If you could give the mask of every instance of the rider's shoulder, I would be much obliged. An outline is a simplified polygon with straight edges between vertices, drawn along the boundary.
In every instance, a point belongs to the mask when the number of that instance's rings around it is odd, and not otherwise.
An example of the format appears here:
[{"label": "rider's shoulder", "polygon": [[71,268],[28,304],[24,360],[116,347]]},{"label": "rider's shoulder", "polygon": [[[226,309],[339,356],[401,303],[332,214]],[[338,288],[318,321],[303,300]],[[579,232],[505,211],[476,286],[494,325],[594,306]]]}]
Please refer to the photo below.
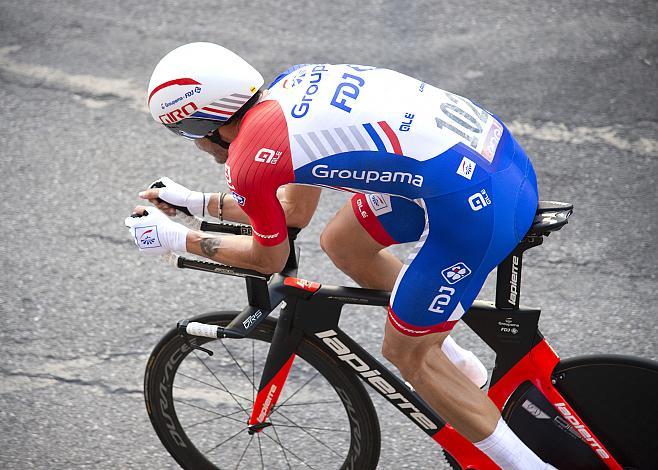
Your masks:
[{"label": "rider's shoulder", "polygon": [[249,169],[253,162],[259,164],[266,163],[276,165],[281,160],[289,160],[290,154],[288,131],[286,120],[280,105],[276,100],[269,100],[265,98],[246,113],[241,122],[239,131],[237,136],[230,146],[228,163]]},{"label": "rider's shoulder", "polygon": [[246,113],[241,122],[239,131],[237,137],[231,144],[229,151],[231,153],[257,146],[279,146],[281,140],[287,140],[287,127],[285,117],[279,101],[268,99],[266,95],[262,101],[258,103]]}]

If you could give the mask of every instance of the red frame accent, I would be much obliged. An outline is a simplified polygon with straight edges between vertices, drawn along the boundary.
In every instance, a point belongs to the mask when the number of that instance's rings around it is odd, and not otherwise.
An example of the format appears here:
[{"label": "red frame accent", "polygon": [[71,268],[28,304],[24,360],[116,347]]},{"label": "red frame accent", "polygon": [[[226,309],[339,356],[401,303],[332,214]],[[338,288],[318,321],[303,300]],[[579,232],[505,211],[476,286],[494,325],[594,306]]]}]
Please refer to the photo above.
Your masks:
[{"label": "red frame accent", "polygon": [[[592,438],[594,445],[590,444],[594,451],[597,446],[609,456],[605,458],[598,454],[603,462],[611,469],[622,470],[621,466],[591,431],[552,384],[550,375],[559,361],[559,357],[543,338],[539,343],[497,382],[489,389],[488,395],[500,411],[512,393],[524,382],[529,381],[539,389],[554,406],[558,403],[569,412],[574,419],[579,423],[580,432],[586,431]],[[447,425],[434,435],[433,439],[455,458],[464,469],[494,469],[498,467],[471,443],[461,436],[451,426]]]},{"label": "red frame accent", "polygon": [[277,402],[294,360],[296,356],[293,354],[279,370],[268,384],[258,392],[248,423],[250,425],[258,424],[264,422],[269,415],[272,409]]},{"label": "red frame accent", "polygon": [[462,436],[450,425],[446,424],[442,429],[432,436],[432,439],[455,458],[464,469],[490,470],[496,470],[500,468],[482,452],[469,441]]},{"label": "red frame accent", "polygon": [[321,284],[316,282],[310,281],[304,279],[293,277],[288,277],[284,279],[284,285],[297,288],[302,289],[309,292],[315,293],[321,286]]}]

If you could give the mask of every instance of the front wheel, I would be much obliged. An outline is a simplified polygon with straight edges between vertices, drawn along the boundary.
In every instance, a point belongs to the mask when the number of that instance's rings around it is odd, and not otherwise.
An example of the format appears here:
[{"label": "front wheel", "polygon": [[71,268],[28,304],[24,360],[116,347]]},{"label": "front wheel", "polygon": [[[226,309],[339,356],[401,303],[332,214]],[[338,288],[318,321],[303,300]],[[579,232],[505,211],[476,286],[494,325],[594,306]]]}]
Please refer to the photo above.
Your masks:
[{"label": "front wheel", "polygon": [[[190,347],[174,329],[161,340],[150,356],[145,373],[145,400],[150,419],[162,443],[176,461],[185,469],[277,469],[303,468],[308,469],[374,469],[379,461],[380,433],[378,420],[370,398],[359,380],[308,338],[301,340],[292,368],[281,395],[268,420],[272,425],[251,436],[247,431],[247,421],[251,412],[262,370],[277,321],[267,318],[245,339],[219,339],[195,338],[195,343],[214,352],[213,357]],[[192,319],[199,322],[227,326],[239,312],[215,312]]]}]

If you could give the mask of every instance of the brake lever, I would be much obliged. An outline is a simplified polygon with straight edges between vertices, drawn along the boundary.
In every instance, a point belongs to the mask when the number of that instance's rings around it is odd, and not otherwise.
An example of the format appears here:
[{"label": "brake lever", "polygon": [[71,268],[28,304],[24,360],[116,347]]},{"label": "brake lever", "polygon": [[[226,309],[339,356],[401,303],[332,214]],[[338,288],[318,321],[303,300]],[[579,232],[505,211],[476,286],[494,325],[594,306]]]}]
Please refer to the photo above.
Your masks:
[{"label": "brake lever", "polygon": [[180,336],[182,336],[185,343],[188,346],[192,349],[197,349],[206,353],[210,356],[214,355],[213,351],[210,350],[198,345],[192,343],[189,338],[191,336],[187,333],[186,328],[190,320],[182,320],[177,325],[177,329]]},{"label": "brake lever", "polygon": [[133,218],[139,218],[144,217],[149,215],[148,211],[147,210],[143,210],[145,211],[141,214],[136,213],[132,213],[130,217]]}]

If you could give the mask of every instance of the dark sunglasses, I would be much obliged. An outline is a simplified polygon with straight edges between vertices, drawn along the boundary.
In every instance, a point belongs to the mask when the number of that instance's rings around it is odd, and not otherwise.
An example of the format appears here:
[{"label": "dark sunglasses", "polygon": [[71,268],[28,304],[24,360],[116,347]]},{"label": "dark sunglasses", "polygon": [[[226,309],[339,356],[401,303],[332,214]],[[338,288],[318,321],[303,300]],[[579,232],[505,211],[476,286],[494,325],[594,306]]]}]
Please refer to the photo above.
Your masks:
[{"label": "dark sunglasses", "polygon": [[226,121],[212,120],[214,119],[191,118],[187,118],[177,122],[169,124],[164,124],[167,128],[176,134],[191,139],[197,139],[205,137],[211,132],[216,131]]}]

